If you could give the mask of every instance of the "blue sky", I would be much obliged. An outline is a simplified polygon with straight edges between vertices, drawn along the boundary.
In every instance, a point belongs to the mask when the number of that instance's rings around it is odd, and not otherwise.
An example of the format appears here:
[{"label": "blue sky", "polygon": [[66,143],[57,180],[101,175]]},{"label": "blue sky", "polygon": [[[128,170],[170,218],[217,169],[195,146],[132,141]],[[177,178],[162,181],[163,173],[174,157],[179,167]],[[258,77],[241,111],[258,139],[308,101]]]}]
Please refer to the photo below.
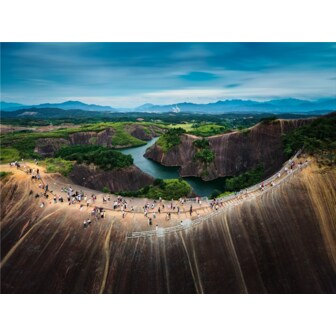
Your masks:
[{"label": "blue sky", "polygon": [[314,99],[335,96],[336,88],[336,43],[1,43],[1,100],[30,104],[75,100],[118,107],[134,107],[144,103],[165,104],[187,101],[203,103],[227,99],[245,99],[264,100],[289,97],[305,99]]}]

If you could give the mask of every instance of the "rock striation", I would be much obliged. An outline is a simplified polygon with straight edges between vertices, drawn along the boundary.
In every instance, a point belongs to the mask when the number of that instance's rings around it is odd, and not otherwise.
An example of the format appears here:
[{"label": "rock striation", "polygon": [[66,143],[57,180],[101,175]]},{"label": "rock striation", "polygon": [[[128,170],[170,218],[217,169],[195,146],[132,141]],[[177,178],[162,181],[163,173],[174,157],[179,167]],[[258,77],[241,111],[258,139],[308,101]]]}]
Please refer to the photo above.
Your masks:
[{"label": "rock striation", "polygon": [[195,140],[201,138],[191,135],[185,134],[181,136],[181,143],[170,150],[166,153],[156,143],[146,150],[145,157],[153,160],[165,166],[176,166],[180,167],[180,174],[182,177],[193,176],[200,177],[204,180],[212,180],[219,177],[234,176],[254,168],[259,164],[263,164],[265,171],[265,176],[270,175],[276,171],[286,159],[283,150],[281,136],[286,133],[311,121],[311,119],[298,119],[296,120],[278,120],[267,123],[260,123],[253,127],[247,130],[234,132],[208,137],[210,148],[214,153],[215,157],[214,161],[206,165],[199,161],[194,159],[196,150],[193,144]]},{"label": "rock striation", "polygon": [[75,183],[92,189],[101,190],[105,187],[109,189],[111,192],[115,193],[123,191],[135,191],[154,182],[154,178],[140,170],[139,168],[134,165],[125,168],[115,169],[107,171],[101,169],[92,164],[88,165],[84,164],[75,164],[73,169],[69,175],[70,179]]},{"label": "rock striation", "polygon": [[11,177],[1,180],[1,293],[336,293],[336,173],[335,169],[321,169],[312,164],[301,173],[294,176],[276,188],[272,188],[257,198],[245,201],[194,227],[162,236],[129,239],[125,238],[134,228],[135,223],[130,227],[110,216],[85,230],[82,226],[83,214],[79,209],[65,206],[48,206],[44,209],[38,208],[39,201],[29,196],[32,182],[28,179]]}]

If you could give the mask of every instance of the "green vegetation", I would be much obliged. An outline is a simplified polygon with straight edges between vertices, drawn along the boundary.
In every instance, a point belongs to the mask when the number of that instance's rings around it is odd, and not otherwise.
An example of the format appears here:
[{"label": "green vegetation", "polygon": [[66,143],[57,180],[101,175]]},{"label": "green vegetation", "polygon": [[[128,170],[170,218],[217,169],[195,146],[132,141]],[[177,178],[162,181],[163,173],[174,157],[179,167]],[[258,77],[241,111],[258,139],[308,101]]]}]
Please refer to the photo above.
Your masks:
[{"label": "green vegetation", "polygon": [[214,161],[215,157],[215,153],[210,148],[207,148],[197,151],[194,157],[197,160],[199,160],[204,163],[210,163]]},{"label": "green vegetation", "polygon": [[266,125],[274,123],[278,121],[278,120],[276,116],[271,116],[269,117],[261,118],[260,121],[262,124],[266,124]]},{"label": "green vegetation", "polygon": [[[99,132],[104,130],[108,128],[112,129],[113,133],[111,145],[115,147],[133,147],[140,146],[146,144],[146,142],[136,138],[131,135],[127,132],[125,128],[132,124],[128,123],[119,123],[121,122],[113,123],[104,122],[102,123],[88,124],[81,126],[81,131]],[[147,128],[145,123],[141,126],[145,129]]]},{"label": "green vegetation", "polygon": [[124,192],[119,194],[124,196],[137,197],[144,197],[152,199],[159,199],[160,197],[165,200],[178,199],[182,197],[186,197],[190,195],[192,191],[192,189],[188,183],[181,179],[170,179],[164,180],[158,179],[154,181],[153,185],[147,186],[137,191],[131,192]]},{"label": "green vegetation", "polygon": [[202,149],[209,148],[209,143],[208,139],[202,138],[203,139],[198,139],[193,142],[193,145],[198,149]]},{"label": "green vegetation", "polygon": [[[1,136],[1,147],[7,149],[7,154],[1,162],[7,162],[12,159],[16,155],[21,158],[40,158],[39,154],[34,152],[36,145],[36,140],[44,138],[61,138],[68,139],[71,134],[81,132],[99,132],[111,127],[113,133],[111,141],[111,145],[115,147],[132,147],[144,145],[146,142],[138,139],[129,134],[125,128],[133,123],[117,122],[100,122],[98,123],[81,125],[76,127],[64,128],[48,132],[22,132],[20,131],[8,133]],[[140,123],[144,129],[155,124],[146,122],[144,123]],[[92,137],[91,142],[94,146],[96,142],[96,137]],[[159,128],[163,126],[154,125]]]},{"label": "green vegetation", "polygon": [[188,133],[198,136],[206,137],[215,135],[220,134],[226,133],[231,131],[228,127],[221,125],[210,123],[201,123],[200,125],[198,124],[194,124],[191,131]]},{"label": "green vegetation", "polygon": [[109,188],[105,186],[104,188],[103,186],[102,192],[105,193],[111,193],[110,189]]},{"label": "green vegetation", "polygon": [[238,191],[240,190],[256,184],[257,183],[261,181],[264,175],[264,169],[262,165],[258,165],[257,167],[253,169],[241,174],[234,177],[228,178],[226,179],[225,186],[225,190],[228,191]]},{"label": "green vegetation", "polygon": [[75,146],[69,146],[61,148],[56,154],[55,157],[60,157],[66,160],[75,161],[78,163],[84,163],[88,164],[92,163],[101,168],[105,170],[111,170],[115,168],[123,168],[131,166],[133,163],[133,159],[131,155],[126,155],[113,149],[100,146],[92,145],[77,145]]},{"label": "green vegetation", "polygon": [[20,158],[20,153],[17,149],[13,148],[5,148],[1,147],[0,152],[0,163],[7,163],[19,160]]},{"label": "green vegetation", "polygon": [[5,172],[1,171],[0,174],[0,179],[3,179],[13,174],[11,173],[13,172]]},{"label": "green vegetation", "polygon": [[245,136],[249,134],[251,131],[252,130],[248,128],[244,128],[239,130],[241,134],[245,135]]},{"label": "green vegetation", "polygon": [[181,143],[181,141],[180,136],[185,133],[185,129],[178,127],[180,128],[174,128],[168,129],[168,131],[162,135],[160,137],[156,143],[161,147],[164,152],[168,151],[177,145]]},{"label": "green vegetation", "polygon": [[193,143],[197,150],[194,156],[195,161],[196,160],[200,160],[202,162],[207,164],[213,162],[215,158],[215,154],[214,151],[210,149],[209,141],[207,139],[203,138],[201,139],[195,140]]},{"label": "green vegetation", "polygon": [[284,150],[288,158],[303,147],[304,151],[310,154],[324,155],[328,155],[331,161],[335,163],[336,139],[336,116],[334,113],[333,115],[316,119],[310,123],[306,125],[296,129],[289,133],[283,136]]},{"label": "green vegetation", "polygon": [[49,158],[45,160],[41,163],[46,167],[46,172],[49,173],[59,173],[65,176],[66,176],[72,171],[73,167],[73,162],[69,161],[59,158]]},{"label": "green vegetation", "polygon": [[231,131],[230,130],[227,126],[226,123],[220,124],[213,123],[209,122],[201,121],[202,122],[192,123],[185,123],[173,124],[166,126],[169,128],[183,128],[185,131],[185,133],[192,134],[198,136],[206,137],[214,135],[220,134]]},{"label": "green vegetation", "polygon": [[226,191],[221,193],[217,196],[219,198],[231,195],[234,193],[230,191]]},{"label": "green vegetation", "polygon": [[166,125],[167,128],[182,128],[184,129],[186,133],[190,133],[193,129],[193,125],[194,125],[193,123],[185,122],[183,123],[179,123]]}]

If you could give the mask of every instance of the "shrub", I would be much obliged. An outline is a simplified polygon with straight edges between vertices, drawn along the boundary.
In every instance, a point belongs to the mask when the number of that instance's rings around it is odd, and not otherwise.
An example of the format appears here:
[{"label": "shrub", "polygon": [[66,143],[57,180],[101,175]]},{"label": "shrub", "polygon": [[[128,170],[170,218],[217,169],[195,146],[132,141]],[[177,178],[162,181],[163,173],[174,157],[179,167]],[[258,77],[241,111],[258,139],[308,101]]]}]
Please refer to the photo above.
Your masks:
[{"label": "shrub", "polygon": [[181,143],[181,141],[180,136],[186,132],[183,128],[177,127],[179,128],[174,128],[168,129],[168,130],[165,134],[161,135],[157,142],[157,145],[159,145],[165,153],[171,149]]},{"label": "shrub", "polygon": [[222,192],[218,190],[214,190],[211,195],[210,198],[213,199],[218,197],[221,193]]},{"label": "shrub", "polygon": [[200,160],[202,162],[207,164],[215,160],[215,155],[214,151],[210,149],[210,147],[208,139],[204,138],[201,139],[195,140],[193,143],[197,150],[194,156],[195,161],[196,160]]},{"label": "shrub", "polygon": [[200,150],[195,154],[194,158],[203,162],[204,163],[209,163],[213,162],[215,158],[215,154],[211,149],[207,148]]},{"label": "shrub", "polygon": [[208,139],[204,138],[196,140],[193,143],[195,147],[200,149],[209,148],[209,143]]},{"label": "shrub", "polygon": [[0,151],[0,162],[3,163],[7,163],[19,160],[20,158],[20,154],[18,150],[17,149],[8,147],[9,148],[1,148]]},{"label": "shrub", "polygon": [[304,147],[304,150],[310,154],[320,154],[325,151],[326,152],[332,152],[336,150],[336,115],[331,115],[333,116],[329,116],[316,119],[311,123],[298,128],[294,130],[283,136],[284,152],[288,158],[301,148]]},{"label": "shrub", "polygon": [[263,177],[264,173],[264,169],[262,165],[258,165],[257,167],[253,169],[234,177],[228,178],[226,180],[225,185],[225,189],[228,191],[238,191],[245,188],[253,185],[259,182],[260,182]]},{"label": "shrub", "polygon": [[102,190],[103,193],[111,193],[110,189],[108,187],[104,186]]},{"label": "shrub", "polygon": [[59,173],[65,176],[66,176],[72,171],[73,167],[73,163],[69,161],[59,158],[49,158],[45,160],[41,163],[46,166],[46,171],[49,173]]},{"label": "shrub", "polygon": [[88,164],[92,163],[101,168],[105,170],[110,170],[116,168],[124,168],[133,165],[133,159],[131,155],[126,155],[113,149],[100,146],[92,145],[78,145],[76,146],[70,146],[61,148],[56,154],[56,157],[60,157],[67,160],[77,161],[79,163],[84,163]]},{"label": "shrub", "polygon": [[269,116],[271,117],[261,118],[260,121],[262,124],[270,124],[274,123],[277,119],[277,117],[275,116]]},{"label": "shrub", "polygon": [[170,179],[166,180],[162,180],[159,184],[146,186],[137,191],[133,192],[123,192],[119,194],[125,196],[145,197],[153,199],[157,199],[161,198],[166,200],[177,199],[191,195],[192,189],[189,184],[182,179]]}]

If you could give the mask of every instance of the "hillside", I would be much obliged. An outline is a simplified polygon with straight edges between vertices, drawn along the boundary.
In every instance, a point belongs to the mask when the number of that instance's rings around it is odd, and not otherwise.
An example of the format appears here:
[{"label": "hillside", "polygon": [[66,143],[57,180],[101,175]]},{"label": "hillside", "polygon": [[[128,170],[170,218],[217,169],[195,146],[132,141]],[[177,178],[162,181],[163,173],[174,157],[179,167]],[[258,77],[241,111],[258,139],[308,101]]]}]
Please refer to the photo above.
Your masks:
[{"label": "hillside", "polygon": [[105,122],[100,123],[86,124],[81,125],[54,129],[50,131],[39,132],[31,130],[19,132],[10,132],[1,135],[2,154],[0,160],[1,163],[13,161],[23,158],[35,158],[52,157],[62,146],[85,145],[98,145],[111,148],[124,148],[143,145],[149,140],[156,136],[160,135],[163,131],[162,127],[149,123]]},{"label": "hillside", "polygon": [[51,109],[74,110],[90,111],[101,112],[113,112],[118,111],[110,106],[104,106],[93,104],[88,104],[78,101],[66,101],[61,103],[46,103],[34,105],[26,105],[14,103],[0,102],[0,106],[2,111],[15,111],[25,109],[29,109],[33,108],[38,109]]},{"label": "hillside", "polygon": [[[180,135],[180,139],[175,146],[171,146],[167,151],[160,143],[160,140],[146,151],[145,157],[153,160],[167,166],[180,166],[180,176],[195,176],[200,177],[204,180],[212,180],[219,177],[234,176],[252,169],[261,164],[264,170],[264,176],[270,175],[279,168],[286,158],[283,148],[282,139],[282,135],[296,128],[311,122],[311,119],[299,119],[295,120],[273,120],[262,122],[248,129],[212,136],[205,139],[209,143],[199,151],[194,142],[202,138],[187,134]],[[210,155],[204,157],[200,156],[200,152]]]},{"label": "hillside", "polygon": [[[1,293],[251,293],[336,293],[336,229],[335,225],[336,177],[335,169],[320,168],[313,163],[274,188],[221,210],[218,214],[203,220],[199,225],[186,228],[182,231],[144,237],[125,238],[134,231],[148,230],[148,226],[131,215],[130,220],[123,222],[120,216],[108,211],[105,219],[95,222],[88,229],[83,229],[82,222],[88,215],[87,211],[64,204],[49,204],[41,209],[38,200],[29,195],[29,190],[36,188],[28,175],[12,169],[14,174],[1,179]],[[160,219],[160,227],[168,227],[170,223]]]}]

